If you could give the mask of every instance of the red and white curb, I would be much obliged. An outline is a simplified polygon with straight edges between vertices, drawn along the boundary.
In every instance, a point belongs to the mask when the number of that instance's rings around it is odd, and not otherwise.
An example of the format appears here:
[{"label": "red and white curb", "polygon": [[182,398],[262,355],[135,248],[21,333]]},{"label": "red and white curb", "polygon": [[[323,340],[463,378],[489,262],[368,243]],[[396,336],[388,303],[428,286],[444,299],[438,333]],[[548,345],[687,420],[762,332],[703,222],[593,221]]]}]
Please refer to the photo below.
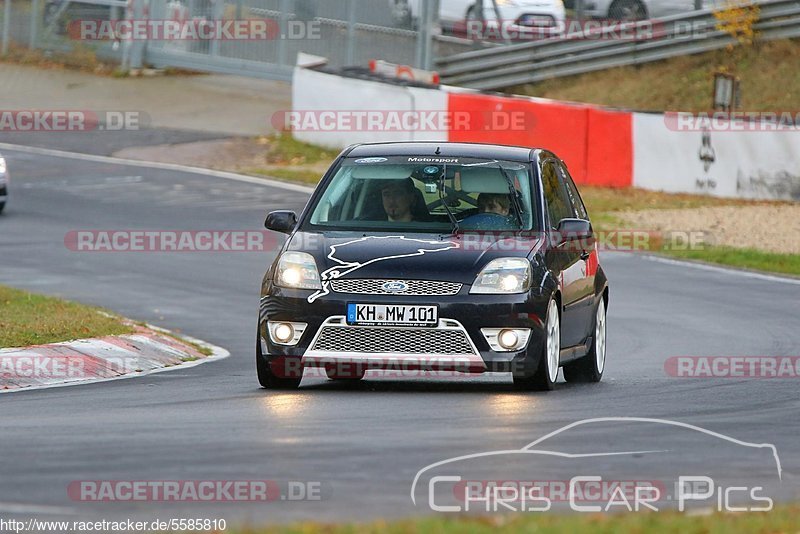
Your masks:
[{"label": "red and white curb", "polygon": [[224,359],[230,355],[227,350],[187,336],[179,336],[184,340],[212,351],[211,355],[202,354],[196,347],[172,337],[168,331],[149,325],[145,327],[133,325],[135,332],[131,334],[73,341],[20,348],[0,349],[0,393],[82,384],[128,378],[177,369],[186,369],[206,362]]}]

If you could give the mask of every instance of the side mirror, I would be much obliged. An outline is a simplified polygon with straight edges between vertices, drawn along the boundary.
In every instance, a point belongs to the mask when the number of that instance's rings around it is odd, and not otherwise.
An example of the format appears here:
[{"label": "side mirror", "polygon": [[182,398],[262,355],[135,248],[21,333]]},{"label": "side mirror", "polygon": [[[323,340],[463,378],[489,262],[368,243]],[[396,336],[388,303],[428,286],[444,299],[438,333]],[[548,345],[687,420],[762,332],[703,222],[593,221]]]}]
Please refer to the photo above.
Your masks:
[{"label": "side mirror", "polygon": [[281,210],[270,212],[265,219],[265,228],[275,231],[288,234],[294,229],[297,223],[296,214],[292,211]]},{"label": "side mirror", "polygon": [[557,235],[555,240],[557,245],[561,245],[570,242],[576,242],[580,241],[584,245],[582,249],[590,249],[594,244],[594,234],[590,221],[579,219],[568,218],[560,221],[558,226]]}]

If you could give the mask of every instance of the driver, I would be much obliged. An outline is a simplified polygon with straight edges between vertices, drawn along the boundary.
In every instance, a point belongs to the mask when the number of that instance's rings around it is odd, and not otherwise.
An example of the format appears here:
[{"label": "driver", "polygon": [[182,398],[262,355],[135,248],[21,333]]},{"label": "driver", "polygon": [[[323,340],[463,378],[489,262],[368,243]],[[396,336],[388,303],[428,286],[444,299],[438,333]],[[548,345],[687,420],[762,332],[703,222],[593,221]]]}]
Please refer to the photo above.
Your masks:
[{"label": "driver", "polygon": [[412,206],[414,202],[414,190],[416,189],[411,178],[395,180],[389,181],[381,187],[381,191],[382,201],[384,210],[387,216],[387,220],[393,222],[411,222],[415,219],[412,213]]}]

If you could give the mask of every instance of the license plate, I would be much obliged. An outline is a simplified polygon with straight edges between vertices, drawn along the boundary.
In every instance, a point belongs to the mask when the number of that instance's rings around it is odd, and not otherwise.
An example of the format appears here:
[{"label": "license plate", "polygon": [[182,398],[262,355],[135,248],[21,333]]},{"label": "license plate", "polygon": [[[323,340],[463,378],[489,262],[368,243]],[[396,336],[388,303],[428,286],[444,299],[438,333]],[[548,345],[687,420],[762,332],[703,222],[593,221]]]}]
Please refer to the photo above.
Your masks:
[{"label": "license plate", "polygon": [[353,325],[392,326],[436,326],[438,322],[438,306],[432,305],[390,305],[347,303],[347,323]]}]

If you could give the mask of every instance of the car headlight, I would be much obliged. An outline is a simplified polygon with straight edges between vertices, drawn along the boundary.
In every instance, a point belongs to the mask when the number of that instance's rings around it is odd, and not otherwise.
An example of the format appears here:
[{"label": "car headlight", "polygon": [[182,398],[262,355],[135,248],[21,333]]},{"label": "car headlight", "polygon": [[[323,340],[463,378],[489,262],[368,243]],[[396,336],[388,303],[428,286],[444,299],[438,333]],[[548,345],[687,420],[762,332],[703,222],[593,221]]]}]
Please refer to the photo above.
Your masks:
[{"label": "car headlight", "polygon": [[310,254],[302,252],[286,252],[281,257],[278,263],[275,275],[275,284],[282,287],[304,289],[321,289],[321,285],[319,273],[314,259]]},{"label": "car headlight", "polygon": [[0,156],[0,175],[5,174],[5,173],[7,169],[6,162],[4,158]]},{"label": "car headlight", "polygon": [[492,261],[480,272],[470,290],[470,294],[516,294],[528,292],[532,277],[530,264],[526,258],[501,258]]}]

